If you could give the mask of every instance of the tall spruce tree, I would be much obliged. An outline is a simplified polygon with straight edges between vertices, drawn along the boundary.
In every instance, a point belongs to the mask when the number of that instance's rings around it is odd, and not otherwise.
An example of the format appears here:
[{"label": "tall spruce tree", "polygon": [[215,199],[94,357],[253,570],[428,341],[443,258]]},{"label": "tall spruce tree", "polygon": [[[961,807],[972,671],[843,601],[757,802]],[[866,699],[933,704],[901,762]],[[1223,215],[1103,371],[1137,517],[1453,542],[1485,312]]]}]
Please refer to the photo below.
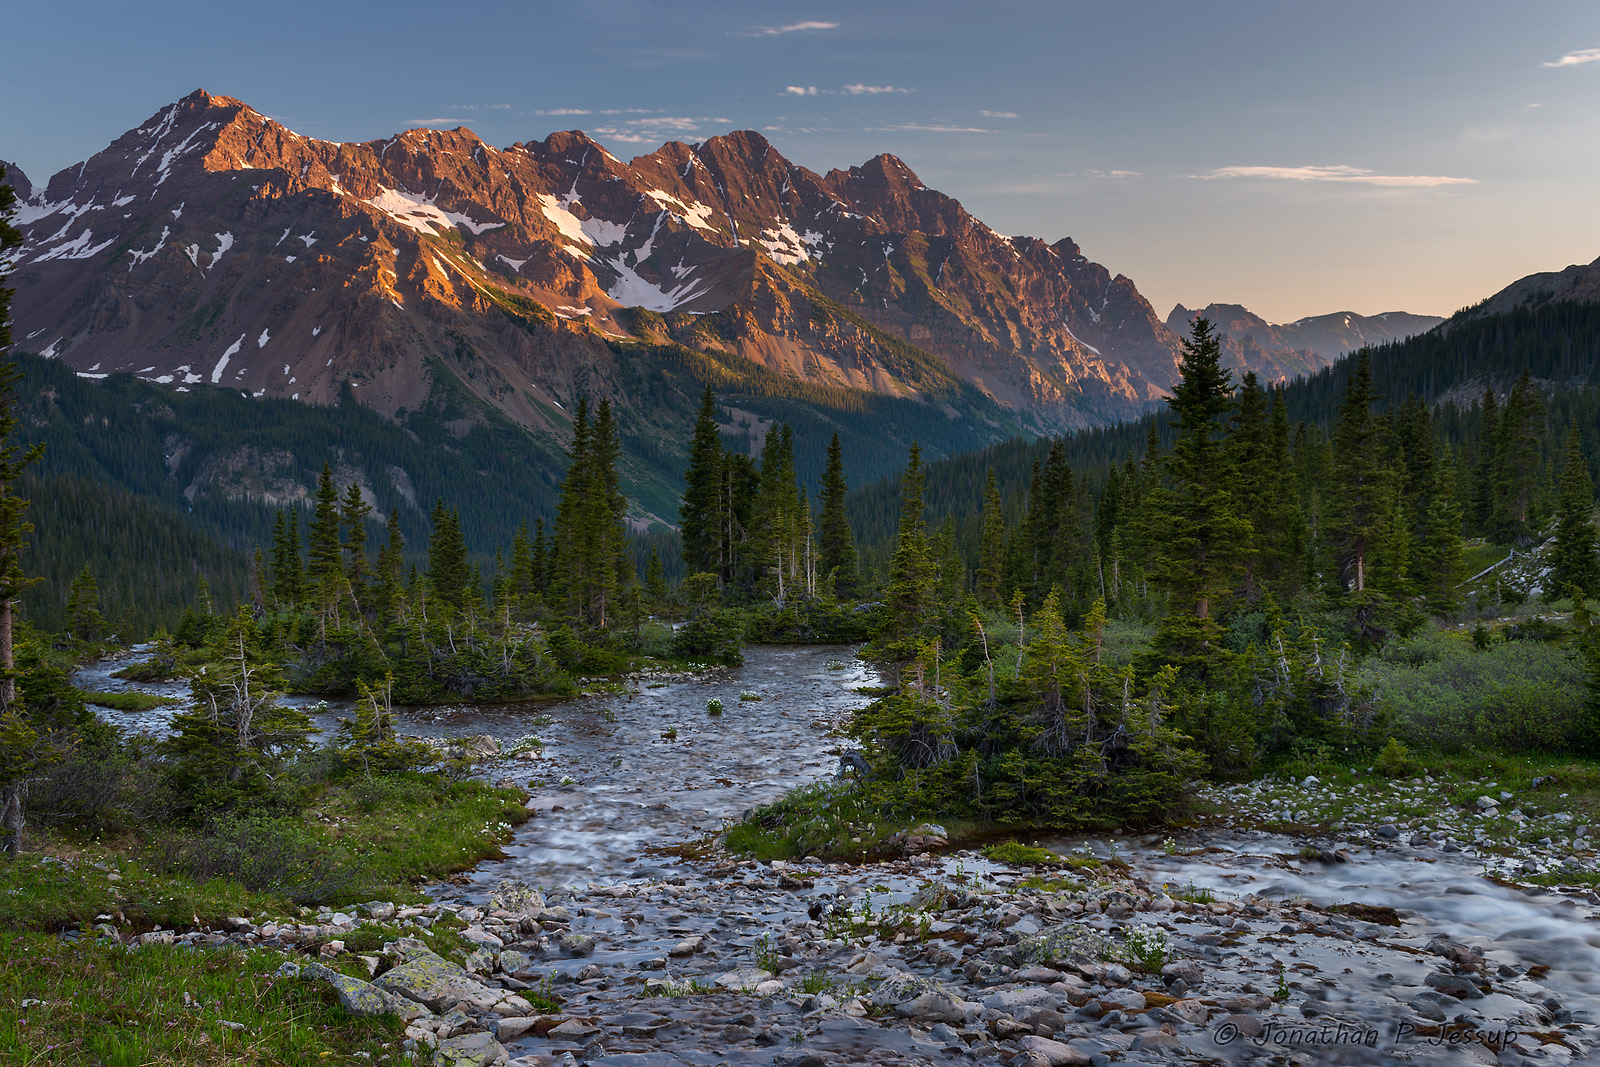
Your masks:
[{"label": "tall spruce tree", "polygon": [[683,559],[688,573],[721,573],[725,565],[724,518],[721,513],[722,487],[724,476],[724,451],[716,418],[716,402],[713,390],[708,385],[703,396],[691,442],[689,462],[685,474],[685,490],[680,506],[680,525]]},{"label": "tall spruce tree", "polygon": [[452,508],[446,509],[441,498],[436,501],[431,517],[431,529],[428,550],[428,584],[433,602],[444,614],[461,614],[468,610],[472,599],[471,588],[473,573],[468,562],[465,542],[460,527],[459,510]]},{"label": "tall spruce tree", "polygon": [[374,611],[381,625],[399,625],[405,598],[404,567],[404,541],[400,531],[398,509],[393,508],[387,523],[387,540],[379,552],[375,568]]},{"label": "tall spruce tree", "polygon": [[852,599],[858,592],[858,554],[845,506],[848,487],[842,461],[842,448],[836,431],[830,440],[821,487],[821,510],[818,551],[820,571],[825,580],[832,580],[834,594],[841,599]]},{"label": "tall spruce tree", "polygon": [[1471,520],[1474,531],[1479,535],[1492,538],[1495,533],[1495,516],[1497,496],[1496,483],[1499,466],[1500,420],[1498,397],[1491,381],[1477,405],[1478,424],[1476,461],[1472,468],[1472,493]]},{"label": "tall spruce tree", "polygon": [[1372,409],[1378,398],[1372,380],[1370,354],[1365,348],[1359,355],[1343,396],[1333,440],[1335,468],[1330,532],[1347,590],[1360,593],[1367,588],[1372,556],[1393,513],[1392,477],[1386,462],[1384,426]]},{"label": "tall spruce tree", "polygon": [[1001,589],[1006,533],[1002,501],[992,463],[988,468],[984,492],[978,568],[975,577],[975,594],[981,605],[992,610],[1001,610],[1003,606]]},{"label": "tall spruce tree", "polygon": [[370,569],[366,548],[367,535],[365,523],[372,510],[363,497],[358,484],[352,480],[341,502],[340,515],[344,529],[345,575],[351,596],[355,599],[358,607],[365,598]]},{"label": "tall spruce tree", "polygon": [[107,622],[100,609],[100,599],[97,583],[90,565],[85,565],[70,585],[66,607],[69,632],[73,637],[83,641],[96,641],[106,633]]},{"label": "tall spruce tree", "polygon": [[1153,573],[1170,597],[1172,622],[1166,640],[1175,650],[1193,656],[1215,639],[1214,600],[1226,594],[1253,534],[1248,520],[1240,515],[1230,489],[1231,476],[1221,437],[1224,420],[1233,409],[1229,372],[1220,366],[1220,339],[1209,319],[1196,319],[1190,338],[1185,339],[1180,379],[1167,403],[1173,416],[1175,439],[1171,452],[1162,457],[1163,483],[1154,495],[1156,524],[1151,534],[1158,553]]},{"label": "tall spruce tree", "polygon": [[[24,518],[28,501],[17,494],[17,482],[24,470],[44,453],[42,444],[24,450],[13,441],[18,422],[16,411],[16,386],[22,374],[9,362],[0,365],[0,822],[5,832],[4,852],[14,857],[18,852],[23,821],[23,783],[44,758],[39,750],[40,738],[19,698],[14,640],[14,607],[23,589],[35,581],[26,575],[20,562],[31,526]],[[9,264],[22,243],[21,233],[10,223],[17,199],[0,168],[0,268]],[[0,273],[0,356],[11,347],[9,307],[12,291],[4,285],[5,277]]]},{"label": "tall spruce tree", "polygon": [[901,482],[901,507],[894,552],[891,558],[879,633],[875,639],[877,656],[896,669],[918,658],[923,642],[933,635],[936,618],[936,594],[939,572],[926,531],[924,512],[924,472],[919,444],[913,443]]},{"label": "tall spruce tree", "polygon": [[1552,596],[1564,596],[1571,589],[1577,589],[1586,597],[1600,596],[1600,558],[1597,554],[1597,537],[1593,515],[1595,494],[1587,463],[1583,457],[1577,432],[1570,432],[1558,486],[1556,530],[1548,556],[1551,569],[1547,587]]},{"label": "tall spruce tree", "polygon": [[325,463],[319,478],[313,514],[309,527],[307,577],[320,614],[324,621],[336,610],[344,582],[343,557],[339,518],[339,498],[329,465]]},{"label": "tall spruce tree", "polygon": [[275,517],[272,556],[273,595],[280,610],[290,609],[300,604],[304,595],[304,573],[299,532],[299,516],[292,510],[279,511]]},{"label": "tall spruce tree", "polygon": [[1498,539],[1520,545],[1532,543],[1535,517],[1533,512],[1545,426],[1544,398],[1528,372],[1524,371],[1508,396],[1500,421],[1494,489],[1494,531]]}]

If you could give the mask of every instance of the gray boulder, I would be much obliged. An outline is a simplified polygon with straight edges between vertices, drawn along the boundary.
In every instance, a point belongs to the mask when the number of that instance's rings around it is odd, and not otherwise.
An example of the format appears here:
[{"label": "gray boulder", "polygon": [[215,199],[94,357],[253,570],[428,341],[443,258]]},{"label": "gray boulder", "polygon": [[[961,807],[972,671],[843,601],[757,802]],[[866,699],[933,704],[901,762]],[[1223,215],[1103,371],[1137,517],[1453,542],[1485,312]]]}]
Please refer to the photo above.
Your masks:
[{"label": "gray boulder", "polygon": [[319,963],[311,962],[303,965],[299,972],[301,979],[327,982],[334,990],[343,1008],[351,1014],[366,1017],[398,1015],[408,1022],[428,1013],[418,1004],[361,980],[335,971]]}]

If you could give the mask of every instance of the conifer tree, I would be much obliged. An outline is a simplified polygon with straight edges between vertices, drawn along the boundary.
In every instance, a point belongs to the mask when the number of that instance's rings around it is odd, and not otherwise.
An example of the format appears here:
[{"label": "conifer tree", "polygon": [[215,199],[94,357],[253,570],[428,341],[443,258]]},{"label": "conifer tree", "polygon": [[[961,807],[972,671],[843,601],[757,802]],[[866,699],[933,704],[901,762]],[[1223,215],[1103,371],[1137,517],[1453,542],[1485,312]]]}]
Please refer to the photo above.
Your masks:
[{"label": "conifer tree", "polygon": [[1462,524],[1461,510],[1455,499],[1455,470],[1447,457],[1433,464],[1428,476],[1431,486],[1421,495],[1426,507],[1413,548],[1413,577],[1429,609],[1439,615],[1457,607],[1458,598],[1456,587],[1462,578],[1463,548],[1461,536]]},{"label": "conifer tree", "polygon": [[307,577],[316,603],[325,623],[329,615],[336,610],[341,588],[344,584],[343,556],[339,525],[338,495],[329,466],[326,462],[319,478],[313,515],[309,528]]},{"label": "conifer tree", "polygon": [[360,602],[364,598],[369,575],[369,564],[366,553],[366,519],[372,510],[363,497],[358,484],[352,480],[341,502],[340,517],[345,529],[344,548],[346,560],[345,574],[351,594]]},{"label": "conifer tree", "polygon": [[1477,459],[1472,469],[1472,506],[1471,517],[1474,530],[1481,536],[1492,537],[1494,533],[1499,463],[1500,422],[1498,398],[1491,382],[1486,388],[1477,408],[1479,418]]},{"label": "conifer tree", "polygon": [[754,508],[755,543],[751,550],[762,573],[760,581],[780,602],[799,585],[806,592],[805,572],[810,553],[809,515],[794,470],[792,429],[786,424],[770,428],[763,446],[758,492]]},{"label": "conifer tree", "polygon": [[1263,594],[1262,570],[1274,570],[1275,531],[1272,527],[1274,503],[1280,498],[1281,471],[1274,462],[1272,429],[1265,396],[1254,372],[1246,372],[1236,393],[1236,408],[1228,429],[1226,448],[1231,477],[1230,489],[1238,514],[1252,525],[1252,543],[1241,552],[1241,591],[1245,600],[1254,604]]},{"label": "conifer tree", "polygon": [[552,574],[550,547],[543,518],[536,518],[531,562],[533,586],[542,602],[548,592]]},{"label": "conifer tree", "polygon": [[575,417],[569,467],[561,489],[554,537],[555,543],[552,589],[563,605],[563,614],[580,625],[600,630],[621,619],[635,583],[635,567],[627,539],[625,522],[627,503],[616,467],[620,449],[619,437],[608,399],[603,399],[591,421],[586,402],[580,402]]},{"label": "conifer tree", "polygon": [[1329,526],[1347,589],[1359,593],[1367,588],[1371,557],[1393,508],[1390,472],[1384,463],[1383,426],[1372,410],[1378,398],[1372,382],[1370,355],[1365,349],[1358,355],[1356,367],[1347,384],[1334,435],[1334,461],[1333,508]]},{"label": "conifer tree", "polygon": [[525,621],[531,617],[531,607],[539,587],[535,569],[534,545],[525,522],[518,526],[513,538],[509,567],[508,588],[512,617],[520,621]]},{"label": "conifer tree", "polygon": [[290,510],[278,512],[275,518],[272,562],[273,594],[281,611],[298,606],[303,598],[304,572],[301,554],[298,516]]},{"label": "conifer tree", "polygon": [[647,562],[644,583],[644,591],[650,607],[657,610],[667,603],[670,592],[664,573],[664,568],[657,545],[652,544]]},{"label": "conifer tree", "polygon": [[66,605],[69,631],[76,638],[83,641],[95,641],[105,633],[108,624],[101,612],[98,585],[91,569],[86,563],[70,586]]},{"label": "conifer tree", "polygon": [[688,574],[721,573],[726,565],[724,528],[725,524],[721,506],[724,471],[724,451],[716,419],[716,402],[713,390],[708,385],[703,396],[692,439],[688,466],[685,473],[685,491],[680,507],[680,526],[683,558]]},{"label": "conifer tree", "polygon": [[374,612],[384,625],[396,625],[401,621],[399,616],[405,597],[403,570],[404,566],[404,541],[399,528],[399,514],[396,508],[391,510],[387,526],[387,538],[384,547],[380,549],[375,568]]},{"label": "conifer tree", "polygon": [[936,610],[935,597],[939,574],[926,533],[924,513],[924,475],[919,444],[913,443],[906,468],[901,477],[901,508],[895,548],[890,564],[880,631],[875,639],[879,657],[897,668],[917,658],[923,641],[932,636]]},{"label": "conifer tree", "polygon": [[461,614],[468,610],[472,573],[468,563],[465,543],[460,529],[458,509],[446,509],[441,498],[437,500],[431,515],[431,531],[428,549],[428,584],[432,599],[443,611]]},{"label": "conifer tree", "polygon": [[[1220,340],[1210,321],[1199,317],[1185,342],[1181,376],[1168,403],[1174,418],[1175,443],[1162,460],[1164,483],[1156,494],[1152,537],[1159,553],[1153,571],[1171,598],[1171,631],[1162,643],[1191,655],[1214,640],[1213,601],[1229,589],[1234,571],[1251,540],[1250,522],[1238,514],[1229,486],[1231,478],[1220,438],[1222,420],[1232,411],[1229,372],[1220,366]],[[1178,620],[1183,615],[1197,623]]]},{"label": "conifer tree", "polygon": [[1593,515],[1595,495],[1587,464],[1582,454],[1577,433],[1569,432],[1568,443],[1559,481],[1555,535],[1548,556],[1551,568],[1548,585],[1551,596],[1565,595],[1571,589],[1577,589],[1586,597],[1600,596],[1600,558],[1597,554],[1597,538]]},{"label": "conifer tree", "polygon": [[[0,822],[5,830],[5,852],[14,857],[20,845],[23,779],[38,766],[37,746],[40,738],[20,703],[16,673],[14,607],[23,589],[38,579],[28,579],[20,563],[31,526],[23,517],[29,502],[16,494],[16,484],[23,471],[43,454],[42,444],[23,450],[12,439],[19,421],[15,412],[16,386],[22,374],[9,362],[0,365]],[[15,252],[22,247],[22,234],[10,223],[17,198],[0,170],[0,270],[9,265]],[[0,356],[9,350],[11,344],[9,307],[12,291],[4,285],[5,275],[0,272]]]},{"label": "conifer tree", "polygon": [[1533,508],[1538,479],[1541,445],[1545,429],[1543,397],[1528,372],[1524,371],[1509,395],[1500,421],[1496,473],[1494,484],[1494,530],[1498,539],[1520,545],[1532,543],[1534,522]]},{"label": "conifer tree", "polygon": [[285,760],[309,748],[314,729],[308,714],[277,703],[279,676],[273,664],[262,661],[258,637],[247,606],[241,606],[214,646],[213,653],[225,664],[219,669],[191,678],[192,705],[172,717],[170,735],[160,745],[171,759],[167,769],[178,794],[192,808],[222,810],[250,803],[269,787]]},{"label": "conifer tree", "polygon": [[988,469],[985,487],[980,540],[979,564],[975,577],[975,593],[980,604],[992,610],[1001,610],[1003,605],[1001,590],[1002,569],[1004,563],[1005,523],[1001,498],[992,463]]},{"label": "conifer tree", "polygon": [[821,509],[818,550],[820,570],[825,579],[831,578],[834,594],[841,599],[852,599],[858,592],[858,554],[845,506],[848,487],[843,467],[842,450],[836,431],[830,440],[821,487]]}]

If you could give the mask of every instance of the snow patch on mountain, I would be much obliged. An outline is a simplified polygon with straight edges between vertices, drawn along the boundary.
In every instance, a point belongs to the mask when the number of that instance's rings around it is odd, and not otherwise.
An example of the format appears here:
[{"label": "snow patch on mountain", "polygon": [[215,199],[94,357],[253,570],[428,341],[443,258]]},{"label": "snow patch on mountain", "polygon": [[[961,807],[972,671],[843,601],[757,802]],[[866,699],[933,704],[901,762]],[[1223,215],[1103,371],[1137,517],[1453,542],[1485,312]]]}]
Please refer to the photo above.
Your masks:
[{"label": "snow patch on mountain", "polygon": [[663,207],[670,205],[674,206],[679,210],[672,212],[691,226],[709,231],[716,229],[709,224],[709,220],[715,213],[715,209],[708,205],[698,202],[688,204],[674,196],[659,190],[651,189],[645,191],[644,196],[654,200]]},{"label": "snow patch on mountain", "polygon": [[132,271],[136,266],[157,254],[165,244],[170,234],[170,228],[163,225],[163,231],[155,247],[147,252],[129,249],[129,254],[133,260],[128,269]]},{"label": "snow patch on mountain", "polygon": [[[622,256],[607,260],[619,275],[619,279],[608,291],[608,295],[625,306],[639,307],[658,312],[671,311],[703,294],[710,286],[709,282],[691,278],[673,289],[664,289],[644,279],[632,268],[626,265]],[[678,276],[683,277],[692,272],[692,268]]]},{"label": "snow patch on mountain", "polygon": [[439,236],[458,226],[478,235],[488,230],[504,227],[504,222],[478,222],[465,214],[445,211],[436,206],[433,198],[399,189],[380,187],[381,193],[363,202],[387,214],[401,224],[422,233]]},{"label": "snow patch on mountain", "polygon": [[554,224],[562,235],[577,243],[592,246],[593,242],[584,231],[582,222],[568,208],[564,202],[548,194],[539,194],[538,199],[545,217]]},{"label": "snow patch on mountain", "polygon": [[[225,351],[213,369],[210,379],[213,384],[218,384],[225,368],[233,355],[239,352],[246,338],[246,334],[241,334],[239,338]],[[198,375],[194,379],[198,382]]]}]

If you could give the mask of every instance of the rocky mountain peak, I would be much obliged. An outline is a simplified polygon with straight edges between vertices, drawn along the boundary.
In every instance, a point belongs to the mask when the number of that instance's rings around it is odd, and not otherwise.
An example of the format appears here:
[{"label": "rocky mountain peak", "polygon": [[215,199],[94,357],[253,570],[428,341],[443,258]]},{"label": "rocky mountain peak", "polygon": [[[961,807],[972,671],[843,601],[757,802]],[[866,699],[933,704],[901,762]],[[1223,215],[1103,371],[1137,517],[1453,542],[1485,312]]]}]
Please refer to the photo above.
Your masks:
[{"label": "rocky mountain peak", "polygon": [[496,149],[468,129],[413,129],[379,141],[340,144],[304,137],[233,99],[195,91],[31,195],[22,211],[28,242],[17,274],[19,335],[89,374],[125,370],[179,387],[206,382],[264,395],[330,401],[348,380],[380,411],[416,407],[440,358],[491,403],[522,423],[557,426],[563,409],[543,401],[608,376],[607,346],[649,341],[815,385],[928,398],[980,391],[1041,430],[1080,426],[1143,409],[1173,381],[1178,343],[1130,281],[1085,258],[1076,243],[1000,236],[889,153],[823,177],[789,161],[760,132],[739,130],[693,145],[674,142],[624,163],[579,129]]},{"label": "rocky mountain peak", "polygon": [[0,158],[0,180],[11,187],[19,200],[26,200],[31,199],[33,192],[33,187],[27,176],[18,165]]}]

